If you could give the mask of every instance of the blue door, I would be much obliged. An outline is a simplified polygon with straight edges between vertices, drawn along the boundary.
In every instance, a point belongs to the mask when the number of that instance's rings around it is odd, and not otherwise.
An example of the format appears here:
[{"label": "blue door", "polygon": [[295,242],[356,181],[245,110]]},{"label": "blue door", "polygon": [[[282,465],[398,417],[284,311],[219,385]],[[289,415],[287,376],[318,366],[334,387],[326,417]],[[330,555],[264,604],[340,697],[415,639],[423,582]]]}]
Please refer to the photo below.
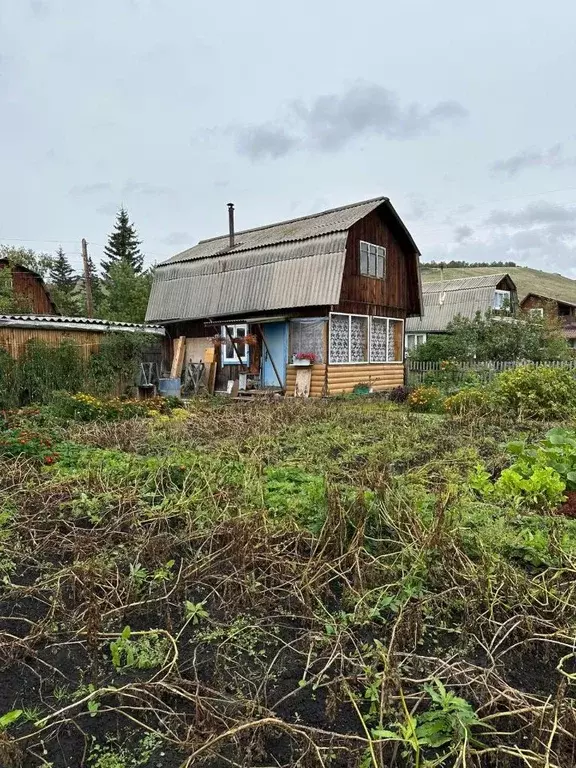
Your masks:
[{"label": "blue door", "polygon": [[[285,385],[288,350],[288,326],[286,322],[276,322],[272,323],[263,323],[261,327],[268,350],[263,344],[262,355],[262,385],[268,387],[280,387]],[[272,358],[281,381],[279,382],[270,358]]]}]

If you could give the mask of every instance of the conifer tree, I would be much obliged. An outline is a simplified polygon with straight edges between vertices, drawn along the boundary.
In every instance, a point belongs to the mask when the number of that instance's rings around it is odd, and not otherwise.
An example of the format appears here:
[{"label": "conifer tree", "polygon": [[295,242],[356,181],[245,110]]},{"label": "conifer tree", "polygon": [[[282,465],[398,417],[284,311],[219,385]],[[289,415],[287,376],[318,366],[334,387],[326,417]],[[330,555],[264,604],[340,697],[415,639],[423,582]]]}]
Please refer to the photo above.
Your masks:
[{"label": "conifer tree", "polygon": [[50,267],[48,277],[51,288],[51,293],[58,308],[64,315],[75,316],[80,315],[80,301],[78,289],[78,278],[68,260],[61,246],[60,246],[54,258]]},{"label": "conifer tree", "polygon": [[111,267],[116,264],[126,265],[130,266],[135,274],[142,273],[144,257],[139,247],[141,243],[138,239],[134,224],[130,223],[128,211],[122,206],[117,215],[113,232],[109,235],[108,242],[104,249],[105,258],[100,262],[105,282],[109,280]]}]

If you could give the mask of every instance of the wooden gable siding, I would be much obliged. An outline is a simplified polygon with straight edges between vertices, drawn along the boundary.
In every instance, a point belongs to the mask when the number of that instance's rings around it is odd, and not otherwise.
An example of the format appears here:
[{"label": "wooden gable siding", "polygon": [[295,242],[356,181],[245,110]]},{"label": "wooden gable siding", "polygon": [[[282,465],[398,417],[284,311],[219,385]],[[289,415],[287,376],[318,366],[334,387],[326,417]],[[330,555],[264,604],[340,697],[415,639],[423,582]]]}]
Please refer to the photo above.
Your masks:
[{"label": "wooden gable siding", "polygon": [[[18,265],[10,267],[12,271],[12,282],[14,293],[19,296],[24,298],[29,305],[29,311],[33,314],[53,315],[58,314],[52,302],[42,281],[31,271]],[[0,269],[9,267],[8,262],[4,261],[0,263]]]},{"label": "wooden gable siding", "polygon": [[[340,301],[335,311],[351,313],[386,316],[404,318],[409,314],[416,312],[418,301],[418,277],[416,267],[416,255],[401,246],[399,239],[384,220],[380,209],[372,212],[352,226],[348,235],[346,256]],[[382,280],[360,275],[360,240],[386,247],[386,277]]]}]

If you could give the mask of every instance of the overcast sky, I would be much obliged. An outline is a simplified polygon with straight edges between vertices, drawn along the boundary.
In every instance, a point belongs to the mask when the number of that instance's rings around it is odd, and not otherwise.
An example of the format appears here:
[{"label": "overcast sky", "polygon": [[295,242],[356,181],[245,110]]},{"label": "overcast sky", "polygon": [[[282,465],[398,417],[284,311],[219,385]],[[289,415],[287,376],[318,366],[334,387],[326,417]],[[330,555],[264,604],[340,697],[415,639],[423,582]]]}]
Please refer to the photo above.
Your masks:
[{"label": "overcast sky", "polygon": [[236,202],[238,228],[257,226],[380,195],[389,196],[418,243],[424,259],[510,260],[576,277],[576,2],[569,0],[487,0],[479,4],[458,0],[354,0],[292,0],[286,4],[261,0],[0,0],[0,242],[53,251],[61,242],[75,266],[79,266],[79,240],[85,236],[97,261],[119,205],[124,203],[136,225],[149,262],[162,260],[206,237],[223,233],[227,226],[226,202]]}]

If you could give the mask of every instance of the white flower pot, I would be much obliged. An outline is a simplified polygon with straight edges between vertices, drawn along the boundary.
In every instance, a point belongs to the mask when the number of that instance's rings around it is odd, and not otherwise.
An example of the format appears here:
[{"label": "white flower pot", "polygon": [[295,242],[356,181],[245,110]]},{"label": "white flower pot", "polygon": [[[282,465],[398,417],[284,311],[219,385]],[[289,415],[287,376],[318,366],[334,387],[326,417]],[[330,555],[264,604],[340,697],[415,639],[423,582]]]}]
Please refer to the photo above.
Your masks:
[{"label": "white flower pot", "polygon": [[309,366],[311,365],[311,361],[307,359],[298,359],[294,357],[293,360],[293,365],[299,367],[304,367]]}]

